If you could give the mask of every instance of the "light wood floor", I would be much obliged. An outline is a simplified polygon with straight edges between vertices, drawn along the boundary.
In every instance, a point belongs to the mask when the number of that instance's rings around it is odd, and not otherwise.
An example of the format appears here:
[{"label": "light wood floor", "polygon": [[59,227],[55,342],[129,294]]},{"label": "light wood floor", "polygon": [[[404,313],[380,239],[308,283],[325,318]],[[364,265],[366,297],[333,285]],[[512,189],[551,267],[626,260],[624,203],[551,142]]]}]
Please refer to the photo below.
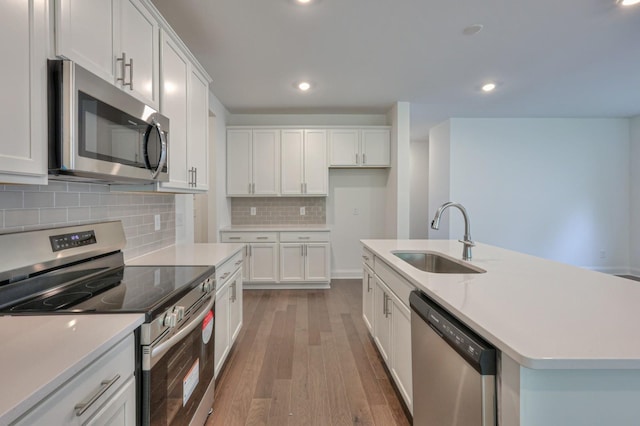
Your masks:
[{"label": "light wood floor", "polygon": [[333,280],[331,290],[244,290],[244,327],[216,383],[214,411],[205,426],[264,425],[410,425],[362,319],[362,289],[360,280]]}]

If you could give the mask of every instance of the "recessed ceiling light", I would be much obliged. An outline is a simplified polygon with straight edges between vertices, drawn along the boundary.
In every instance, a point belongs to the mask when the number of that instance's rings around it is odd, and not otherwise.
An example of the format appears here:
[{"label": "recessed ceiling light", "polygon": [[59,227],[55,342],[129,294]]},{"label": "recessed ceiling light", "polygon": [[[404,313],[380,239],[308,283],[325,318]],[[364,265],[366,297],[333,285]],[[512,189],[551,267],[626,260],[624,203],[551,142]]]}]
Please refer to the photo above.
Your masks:
[{"label": "recessed ceiling light", "polygon": [[483,25],[481,24],[474,24],[467,27],[463,29],[463,34],[468,35],[474,35],[478,33],[483,29]]},{"label": "recessed ceiling light", "polygon": [[302,4],[306,4],[311,3],[311,0],[296,0],[296,2]]},{"label": "recessed ceiling light", "polygon": [[305,92],[309,90],[311,88],[311,84],[308,82],[304,81],[297,83],[297,88],[301,91]]},{"label": "recessed ceiling light", "polygon": [[640,0],[618,0],[618,3],[623,6],[631,6],[640,3]]},{"label": "recessed ceiling light", "polygon": [[496,88],[496,84],[494,83],[487,83],[483,85],[481,89],[485,92],[491,92]]}]

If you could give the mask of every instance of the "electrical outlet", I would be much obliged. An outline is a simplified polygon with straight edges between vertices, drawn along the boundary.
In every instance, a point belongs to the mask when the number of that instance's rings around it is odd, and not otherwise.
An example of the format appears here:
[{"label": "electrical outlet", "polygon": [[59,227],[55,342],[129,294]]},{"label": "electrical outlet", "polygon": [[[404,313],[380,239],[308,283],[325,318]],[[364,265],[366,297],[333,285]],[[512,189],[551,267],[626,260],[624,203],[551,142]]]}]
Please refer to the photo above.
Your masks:
[{"label": "electrical outlet", "polygon": [[160,214],[156,214],[154,217],[154,227],[155,231],[159,231],[161,229],[161,225]]},{"label": "electrical outlet", "polygon": [[302,207],[300,207],[300,215],[306,215],[306,210],[304,206]]},{"label": "electrical outlet", "polygon": [[606,257],[606,251],[604,250],[600,250],[600,257],[601,259],[605,259]]},{"label": "electrical outlet", "polygon": [[250,214],[251,216],[255,216],[256,214],[256,207],[250,207]]},{"label": "electrical outlet", "polygon": [[359,213],[360,213],[358,208],[354,208],[353,211],[353,215],[359,215]]}]

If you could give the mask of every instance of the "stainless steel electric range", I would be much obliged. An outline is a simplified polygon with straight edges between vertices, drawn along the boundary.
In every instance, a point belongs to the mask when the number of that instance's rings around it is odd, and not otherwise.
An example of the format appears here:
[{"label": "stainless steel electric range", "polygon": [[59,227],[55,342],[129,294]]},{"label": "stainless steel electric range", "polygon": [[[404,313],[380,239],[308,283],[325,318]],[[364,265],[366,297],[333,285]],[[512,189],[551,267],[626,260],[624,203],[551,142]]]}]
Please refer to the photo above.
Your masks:
[{"label": "stainless steel electric range", "polygon": [[203,424],[213,404],[214,376],[214,320],[215,284],[213,267],[189,266],[126,266],[122,251],[126,242],[122,223],[117,221],[0,235],[0,315],[21,315],[127,313],[140,313],[145,315],[145,322],[136,333],[139,346],[136,371],[139,400],[138,413],[140,425],[167,425]]}]

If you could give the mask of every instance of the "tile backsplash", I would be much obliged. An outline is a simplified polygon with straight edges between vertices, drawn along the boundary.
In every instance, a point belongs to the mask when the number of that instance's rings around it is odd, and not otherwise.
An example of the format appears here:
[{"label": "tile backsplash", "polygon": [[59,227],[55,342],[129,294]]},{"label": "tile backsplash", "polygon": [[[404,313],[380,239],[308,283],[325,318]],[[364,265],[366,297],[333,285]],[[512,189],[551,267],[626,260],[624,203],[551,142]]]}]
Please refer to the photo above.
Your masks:
[{"label": "tile backsplash", "polygon": [[[232,225],[259,225],[282,224],[326,224],[326,198],[322,197],[267,197],[265,198],[231,198],[231,221]],[[305,215],[300,215],[300,208],[305,206]],[[257,210],[255,215],[250,215],[252,206]]]},{"label": "tile backsplash", "polygon": [[[37,229],[114,220],[122,221],[127,240],[127,244],[124,251],[125,259],[130,259],[175,243],[175,195],[168,194],[112,193],[106,185],[52,181],[47,185],[0,185],[0,233]],[[161,228],[158,232],[154,230],[154,217],[160,214]]]}]

